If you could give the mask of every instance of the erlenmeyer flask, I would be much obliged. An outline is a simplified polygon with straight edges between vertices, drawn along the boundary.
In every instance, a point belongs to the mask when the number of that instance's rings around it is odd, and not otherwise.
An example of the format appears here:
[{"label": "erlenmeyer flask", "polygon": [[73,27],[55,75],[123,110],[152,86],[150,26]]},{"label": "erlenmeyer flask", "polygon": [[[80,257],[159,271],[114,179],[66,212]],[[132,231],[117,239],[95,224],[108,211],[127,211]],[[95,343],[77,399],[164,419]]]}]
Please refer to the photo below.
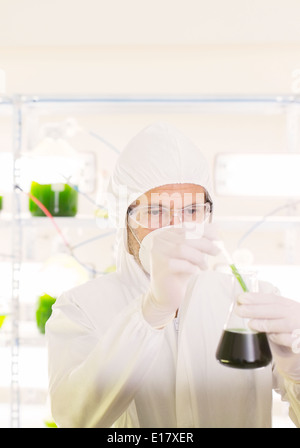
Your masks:
[{"label": "erlenmeyer flask", "polygon": [[248,327],[247,320],[238,316],[235,311],[237,296],[243,292],[241,284],[250,292],[258,292],[258,284],[257,277],[255,272],[240,272],[242,282],[238,281],[236,276],[232,275],[233,289],[233,301],[225,327],[217,349],[216,356],[217,360],[225,366],[242,369],[253,369],[267,366],[271,362],[272,357],[267,337],[265,333],[258,333],[252,330]]}]

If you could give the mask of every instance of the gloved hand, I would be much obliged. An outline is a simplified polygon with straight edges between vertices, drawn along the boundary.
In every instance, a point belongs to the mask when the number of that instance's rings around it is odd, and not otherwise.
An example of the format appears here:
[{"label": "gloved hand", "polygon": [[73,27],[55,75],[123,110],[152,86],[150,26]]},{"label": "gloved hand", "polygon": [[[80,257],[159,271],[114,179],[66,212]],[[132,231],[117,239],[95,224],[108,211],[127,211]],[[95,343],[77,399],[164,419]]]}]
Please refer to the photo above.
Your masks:
[{"label": "gloved hand", "polygon": [[146,320],[155,328],[162,328],[173,318],[184,298],[188,284],[192,276],[207,268],[206,255],[216,255],[220,250],[213,244],[213,240],[216,239],[216,231],[213,225],[209,224],[205,226],[204,234],[195,240],[187,236],[187,231],[182,228],[168,228],[157,233],[153,238],[150,263],[150,288],[144,299],[143,308],[143,313]]},{"label": "gloved hand", "polygon": [[249,325],[255,331],[267,333],[273,357],[277,370],[286,377],[296,382],[300,382],[300,303],[275,294],[249,293],[244,293],[239,296],[238,301],[237,312],[241,317],[250,318]]}]

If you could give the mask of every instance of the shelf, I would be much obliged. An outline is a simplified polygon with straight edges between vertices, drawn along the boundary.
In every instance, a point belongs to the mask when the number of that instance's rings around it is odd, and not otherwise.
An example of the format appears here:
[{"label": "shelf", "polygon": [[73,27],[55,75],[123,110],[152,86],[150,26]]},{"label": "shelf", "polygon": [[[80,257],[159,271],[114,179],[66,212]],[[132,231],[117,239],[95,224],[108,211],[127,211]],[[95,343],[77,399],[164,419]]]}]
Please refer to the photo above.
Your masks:
[{"label": "shelf", "polygon": [[[66,226],[94,227],[100,230],[114,230],[112,229],[101,229],[101,227],[97,225],[97,220],[101,219],[94,216],[88,215],[78,215],[74,217],[54,217],[54,219],[58,225],[63,227]],[[38,227],[43,227],[53,225],[48,217],[33,217],[29,214],[25,213],[20,215],[18,222],[23,226]],[[5,213],[3,212],[0,216],[0,227],[9,225],[14,217],[9,213]]]},{"label": "shelf", "polygon": [[288,106],[300,106],[300,97],[283,94],[284,95],[254,96],[190,96],[132,96],[84,96],[75,98],[66,96],[51,97],[38,95],[15,97],[15,102],[19,103],[31,110],[35,109],[42,113],[47,113],[59,110],[84,113],[88,110],[102,112],[120,111],[125,112],[136,111],[138,107],[139,113],[155,109],[160,111],[177,112],[179,107],[181,112],[211,112],[230,113],[235,112],[276,114],[284,112]]},{"label": "shelf", "polygon": [[[97,227],[96,222],[97,218],[86,215],[80,215],[73,217],[54,217],[55,221],[61,225],[70,226],[89,226],[95,223],[95,227]],[[222,224],[228,224],[239,223],[243,225],[246,224],[253,224],[263,219],[261,216],[238,216],[217,216],[213,221]],[[276,216],[267,218],[264,220],[265,224],[278,225],[300,224],[300,216]],[[48,217],[34,217],[26,215],[21,215],[20,223],[23,225],[35,226],[39,226],[43,227],[52,224]],[[12,217],[9,213],[0,217],[0,226],[9,224],[12,219]]]},{"label": "shelf", "polygon": [[13,102],[12,98],[8,97],[1,97],[0,95],[0,115],[3,116],[11,116],[13,112]]},{"label": "shelf", "polygon": [[[223,226],[230,225],[230,226],[234,225],[239,226],[252,225],[263,220],[264,226],[273,227],[284,227],[294,225],[300,225],[300,216],[276,216],[268,217],[265,219],[261,216],[231,215],[233,216],[215,216],[214,222]],[[114,232],[114,228],[102,228],[97,225],[97,220],[102,218],[89,215],[78,215],[74,217],[53,217],[59,226],[66,227],[94,227],[100,230]],[[46,217],[33,217],[30,215],[25,213],[20,215],[20,224],[24,226],[37,227],[46,227],[52,225],[50,219]],[[7,213],[0,213],[0,227],[5,227],[9,225],[13,219],[11,214]]]},{"label": "shelf", "polygon": [[274,216],[265,218],[265,219],[261,216],[226,216],[222,217],[215,217],[214,222],[223,226],[229,225],[230,226],[237,226],[254,225],[261,222],[263,227],[269,229],[274,228],[279,229],[277,228],[282,228],[300,225],[300,216]]}]

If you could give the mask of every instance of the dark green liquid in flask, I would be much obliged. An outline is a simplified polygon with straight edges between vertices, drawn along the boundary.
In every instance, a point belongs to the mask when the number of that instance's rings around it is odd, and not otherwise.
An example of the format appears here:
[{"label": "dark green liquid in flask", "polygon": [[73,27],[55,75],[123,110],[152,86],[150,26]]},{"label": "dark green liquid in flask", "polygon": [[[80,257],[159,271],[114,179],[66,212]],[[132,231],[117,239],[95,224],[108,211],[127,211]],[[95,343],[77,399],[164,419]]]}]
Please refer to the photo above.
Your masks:
[{"label": "dark green liquid in flask", "polygon": [[[32,181],[30,193],[36,198],[48,209],[52,216],[59,217],[73,217],[77,214],[78,200],[78,192],[66,184],[49,184],[43,185]],[[32,215],[41,217],[45,216],[44,212],[39,207],[32,199],[29,199],[29,210]]]},{"label": "dark green liquid in flask", "polygon": [[230,367],[242,369],[253,369],[267,366],[271,362],[272,357],[267,338],[266,333],[254,333],[242,332],[241,330],[229,329],[224,330],[216,354],[217,360],[222,364]]},{"label": "dark green liquid in flask", "polygon": [[[273,360],[266,333],[258,333],[249,331],[244,328],[231,328],[229,327],[224,330],[216,352],[216,359],[222,364],[226,366],[241,369],[253,369],[265,367]],[[244,292],[249,291],[243,279],[235,265],[230,265],[232,271],[236,279]]]}]

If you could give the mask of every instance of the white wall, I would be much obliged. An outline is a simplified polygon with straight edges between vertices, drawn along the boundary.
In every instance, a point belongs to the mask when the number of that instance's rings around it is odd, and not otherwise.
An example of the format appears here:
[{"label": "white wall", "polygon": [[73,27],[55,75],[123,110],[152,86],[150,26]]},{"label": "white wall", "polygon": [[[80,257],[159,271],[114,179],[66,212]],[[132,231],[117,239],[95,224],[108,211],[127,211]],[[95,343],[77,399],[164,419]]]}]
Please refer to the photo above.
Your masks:
[{"label": "white wall", "polygon": [[300,4],[297,0],[185,0],[9,0],[0,0],[0,66],[7,71],[7,93],[84,93],[198,93],[240,93],[244,94],[290,92],[292,71],[300,67]]},{"label": "white wall", "polygon": [[293,73],[300,65],[300,44],[278,44],[227,45],[141,46],[72,46],[42,47],[38,46],[26,47],[0,47],[0,67],[6,71],[7,94],[23,93],[28,94],[196,94],[273,94],[292,92]]}]

